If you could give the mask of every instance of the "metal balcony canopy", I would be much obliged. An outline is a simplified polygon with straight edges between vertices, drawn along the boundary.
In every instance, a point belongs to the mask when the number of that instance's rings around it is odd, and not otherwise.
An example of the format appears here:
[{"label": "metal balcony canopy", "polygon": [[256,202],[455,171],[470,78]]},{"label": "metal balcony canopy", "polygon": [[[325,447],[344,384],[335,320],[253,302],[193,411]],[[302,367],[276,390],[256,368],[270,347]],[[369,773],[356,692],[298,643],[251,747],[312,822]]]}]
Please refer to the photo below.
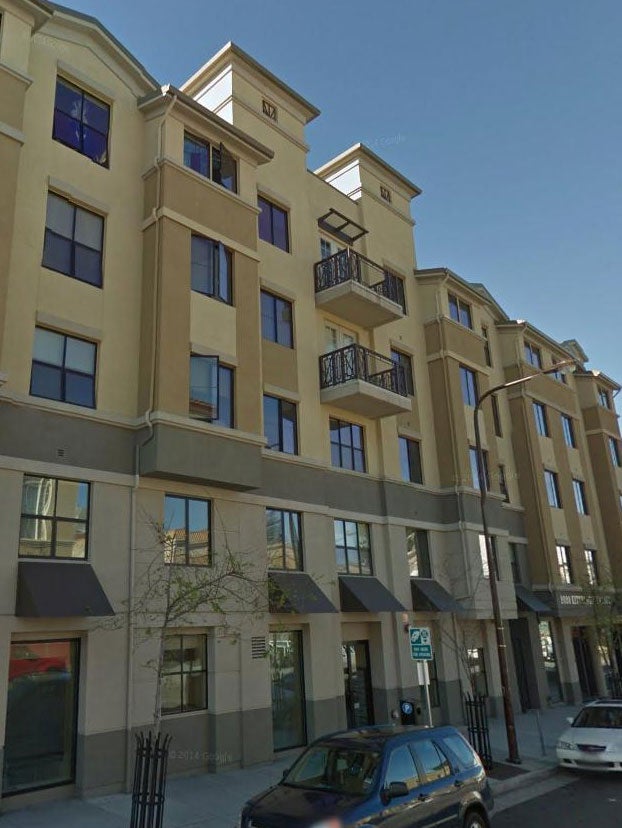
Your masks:
[{"label": "metal balcony canopy", "polygon": [[329,211],[318,219],[318,226],[322,229],[350,245],[367,233],[366,229],[332,207]]}]

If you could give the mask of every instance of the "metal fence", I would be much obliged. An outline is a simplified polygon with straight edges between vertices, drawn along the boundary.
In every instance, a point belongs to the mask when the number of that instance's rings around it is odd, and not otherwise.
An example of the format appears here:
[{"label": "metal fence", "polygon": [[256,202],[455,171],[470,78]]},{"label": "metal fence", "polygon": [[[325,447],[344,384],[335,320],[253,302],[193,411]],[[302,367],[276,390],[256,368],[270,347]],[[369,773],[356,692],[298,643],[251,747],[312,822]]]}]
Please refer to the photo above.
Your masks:
[{"label": "metal fence", "polygon": [[147,734],[141,733],[136,735],[136,747],[130,828],[162,828],[164,812],[165,792],[170,736],[148,732]]},{"label": "metal fence", "polygon": [[407,390],[405,372],[402,366],[383,355],[359,345],[352,344],[320,356],[320,388],[326,388],[339,385],[353,379],[360,379],[403,396],[407,396]]},{"label": "metal fence", "polygon": [[486,705],[486,697],[482,695],[466,693],[464,697],[465,716],[467,723],[469,742],[480,758],[485,769],[490,770],[493,765],[492,754],[489,735],[488,716]]},{"label": "metal fence", "polygon": [[316,292],[350,281],[355,281],[398,304],[403,305],[403,288],[399,280],[392,274],[386,271],[379,265],[362,255],[350,249],[345,249],[315,264],[315,288]]}]

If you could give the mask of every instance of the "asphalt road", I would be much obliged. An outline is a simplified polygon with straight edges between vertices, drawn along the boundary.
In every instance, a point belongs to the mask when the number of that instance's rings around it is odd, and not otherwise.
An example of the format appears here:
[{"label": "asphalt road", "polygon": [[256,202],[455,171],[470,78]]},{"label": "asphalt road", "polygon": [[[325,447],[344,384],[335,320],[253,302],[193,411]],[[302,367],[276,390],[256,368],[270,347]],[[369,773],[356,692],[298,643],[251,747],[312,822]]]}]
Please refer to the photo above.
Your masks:
[{"label": "asphalt road", "polygon": [[577,775],[567,773],[569,784],[510,808],[495,816],[492,821],[493,828],[578,828],[619,828],[622,824],[622,775],[586,774]]}]

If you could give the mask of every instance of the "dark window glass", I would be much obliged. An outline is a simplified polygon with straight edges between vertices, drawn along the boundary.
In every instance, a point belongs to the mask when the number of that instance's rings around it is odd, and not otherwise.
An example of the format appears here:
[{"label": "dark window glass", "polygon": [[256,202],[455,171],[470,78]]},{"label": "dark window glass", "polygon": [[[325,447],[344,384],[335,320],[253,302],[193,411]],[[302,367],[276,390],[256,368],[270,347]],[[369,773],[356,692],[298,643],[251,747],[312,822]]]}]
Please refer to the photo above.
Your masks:
[{"label": "dark window glass", "polygon": [[420,766],[428,782],[435,782],[452,774],[451,766],[447,758],[431,739],[421,739],[412,743],[412,748],[418,760]]},{"label": "dark window glass", "polygon": [[72,148],[102,166],[108,166],[108,146],[110,109],[108,105],[61,78],[57,78],[53,130],[53,139]]},{"label": "dark window glass", "polygon": [[272,702],[273,743],[275,751],[301,746],[306,743],[305,687],[303,667],[302,633],[297,631],[270,632],[269,643]]},{"label": "dark window glass", "polygon": [[521,584],[522,582],[518,545],[514,543],[509,543],[510,555],[510,559],[513,582],[516,584]]},{"label": "dark window glass", "polygon": [[562,545],[556,545],[556,552],[560,577],[563,584],[572,584],[573,580],[573,576],[570,555],[570,551],[569,547]]},{"label": "dark window glass", "polygon": [[330,425],[331,462],[333,466],[364,472],[365,468],[365,458],[363,438],[363,427],[336,419],[330,418]]},{"label": "dark window glass", "polygon": [[598,585],[598,571],[597,567],[596,554],[595,550],[589,549],[585,549],[585,560],[588,579],[588,583],[590,586],[594,586]]},{"label": "dark window glass", "polygon": [[488,696],[488,688],[486,666],[483,648],[469,648],[467,651],[467,659],[471,688],[474,693],[479,695]]},{"label": "dark window glass", "polygon": [[264,424],[264,435],[267,439],[267,448],[285,453],[298,454],[297,423],[297,408],[295,403],[268,395],[264,395],[263,400]]},{"label": "dark window glass", "polygon": [[431,568],[428,531],[406,527],[406,534],[407,556],[409,567],[409,575],[412,577],[427,578],[433,578]]},{"label": "dark window glass", "polygon": [[341,520],[334,520],[334,526],[336,559],[338,572],[343,573],[366,575],[372,574],[369,528],[368,524]]},{"label": "dark window glass", "polygon": [[498,400],[496,396],[492,394],[491,399],[491,404],[492,410],[494,431],[496,436],[501,437],[502,435],[502,430]]},{"label": "dark window glass", "polygon": [[477,382],[476,373],[470,369],[464,366],[460,366],[460,376],[463,400],[465,404],[474,407],[476,406],[478,398]]},{"label": "dark window glass", "polygon": [[391,358],[393,362],[402,367],[406,385],[406,391],[408,395],[415,395],[415,389],[411,357],[399,351],[392,349],[391,352]]},{"label": "dark window glass", "polygon": [[228,304],[232,304],[232,253],[220,243],[203,237],[193,235],[191,239],[191,286],[194,291],[219,299]]},{"label": "dark window glass", "polygon": [[164,560],[166,564],[177,564],[211,566],[211,501],[199,499],[165,495],[164,522],[165,541]]},{"label": "dark window glass", "polygon": [[577,510],[579,514],[585,515],[589,514],[588,510],[586,493],[585,489],[585,485],[583,481],[577,479],[573,479],[573,489]]},{"label": "dark window glass", "polygon": [[574,427],[572,418],[565,415],[561,415],[562,427],[565,442],[568,447],[576,447],[576,442],[575,438]]},{"label": "dark window glass", "polygon": [[482,326],[481,330],[484,341],[484,356],[486,365],[490,367],[492,366],[492,362],[490,345],[489,334],[487,326]]},{"label": "dark window glass", "polygon": [[609,445],[610,455],[614,466],[618,467],[622,466],[621,455],[618,440],[614,437],[609,436]]},{"label": "dark window glass", "polygon": [[220,364],[217,357],[196,355],[192,354],[190,360],[190,415],[199,419],[203,419],[218,425],[234,428],[234,373],[233,369]]},{"label": "dark window glass", "polygon": [[406,307],[404,280],[400,277],[389,271],[385,271],[385,279],[388,283],[390,294],[389,292],[389,297],[400,305],[404,314],[407,312]]},{"label": "dark window glass", "polygon": [[258,229],[260,239],[270,243],[285,251],[289,251],[289,242],[288,213],[284,210],[271,202],[262,197],[258,197],[258,204],[260,212],[259,216]]},{"label": "dark window glass", "polygon": [[164,654],[161,678],[161,711],[162,715],[207,709],[207,664],[206,645],[207,639],[205,635],[166,635],[164,642]]},{"label": "dark window glass", "polygon": [[525,358],[526,362],[539,369],[543,368],[542,367],[542,362],[541,353],[540,349],[526,342],[524,346],[524,350]]},{"label": "dark window glass", "polygon": [[205,177],[209,177],[210,167],[210,145],[206,142],[201,141],[185,134],[184,139],[184,165]]},{"label": "dark window glass", "polygon": [[82,559],[88,556],[88,541],[90,486],[88,482],[53,479],[26,475],[23,482],[19,550],[19,555],[27,557],[50,557]]},{"label": "dark window glass", "polygon": [[185,133],[184,138],[184,165],[205,177],[233,192],[237,192],[237,162],[222,144],[213,147],[208,142]]},{"label": "dark window glass", "polygon": [[545,481],[545,485],[547,493],[547,499],[550,506],[556,508],[561,508],[562,505],[561,500],[558,483],[558,477],[557,473],[545,469],[544,473]]},{"label": "dark window glass", "polygon": [[220,143],[220,147],[212,147],[212,180],[229,190],[233,192],[237,192],[237,163],[231,154]]},{"label": "dark window glass", "polygon": [[33,352],[30,394],[34,396],[57,400],[86,407],[95,408],[95,389],[96,347],[94,343],[72,337],[42,328],[36,327]]},{"label": "dark window glass", "polygon": [[269,569],[290,570],[302,570],[302,548],[301,515],[297,512],[272,509],[267,508],[266,513],[268,563]]},{"label": "dark window glass", "polygon": [[287,347],[293,348],[293,320],[292,303],[266,291],[261,291],[261,305],[262,337],[268,340]]},{"label": "dark window glass", "polygon": [[49,193],[47,201],[46,224],[42,265],[98,287],[102,285],[102,254],[104,221],[102,217],[75,205],[53,193]]},{"label": "dark window glass", "polygon": [[407,745],[403,745],[393,750],[390,754],[385,777],[385,787],[389,787],[391,783],[396,782],[405,783],[410,792],[421,785],[416,767],[411,753]]},{"label": "dark window glass", "polygon": [[400,463],[402,479],[406,481],[422,484],[423,482],[421,459],[419,442],[415,440],[400,436],[398,439],[399,445]]},{"label": "dark window glass", "polygon": [[468,328],[472,328],[472,322],[471,309],[469,304],[459,299],[454,295],[450,293],[449,296],[449,306],[451,319]]},{"label": "dark window glass", "polygon": [[79,641],[75,640],[14,642],[10,644],[8,667],[8,684],[2,789],[4,795],[39,788],[71,783],[75,777],[75,750],[77,733]]},{"label": "dark window glass", "polygon": [[499,490],[503,497],[505,502],[509,502],[509,493],[507,487],[505,472],[505,467],[500,463],[498,467],[499,481]]},{"label": "dark window glass", "polygon": [[[480,491],[480,478],[479,473],[477,449],[471,446],[469,449],[469,456],[473,489],[474,488]],[[488,464],[488,453],[486,450],[482,450],[483,463],[485,480],[486,490],[490,490],[490,478]]]},{"label": "dark window glass", "polygon": [[610,396],[608,390],[602,388],[598,388],[598,400],[600,405],[608,409],[612,408],[611,407],[611,401]]},{"label": "dark window glass", "polygon": [[545,404],[534,402],[533,407],[536,429],[538,435],[548,437],[549,435],[548,423]]}]

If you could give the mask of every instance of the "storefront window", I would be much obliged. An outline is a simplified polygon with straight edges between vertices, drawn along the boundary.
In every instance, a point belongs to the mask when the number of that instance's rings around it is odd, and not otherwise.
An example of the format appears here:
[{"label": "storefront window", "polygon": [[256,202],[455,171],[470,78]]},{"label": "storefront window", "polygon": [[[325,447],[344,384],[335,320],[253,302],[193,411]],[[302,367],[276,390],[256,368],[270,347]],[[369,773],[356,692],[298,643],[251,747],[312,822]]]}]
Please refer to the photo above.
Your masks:
[{"label": "storefront window", "polygon": [[539,625],[539,632],[548,690],[548,702],[558,702],[562,701],[562,696],[561,685],[555,650],[550,622],[541,622]]},{"label": "storefront window", "polygon": [[5,795],[33,789],[71,783],[74,778],[77,704],[79,641],[14,642],[10,647],[9,678],[2,792]]},{"label": "storefront window", "polygon": [[300,632],[285,631],[270,634],[270,656],[272,699],[273,733],[274,749],[281,750],[300,746],[306,744],[306,728],[304,682],[302,659],[302,636]]}]

